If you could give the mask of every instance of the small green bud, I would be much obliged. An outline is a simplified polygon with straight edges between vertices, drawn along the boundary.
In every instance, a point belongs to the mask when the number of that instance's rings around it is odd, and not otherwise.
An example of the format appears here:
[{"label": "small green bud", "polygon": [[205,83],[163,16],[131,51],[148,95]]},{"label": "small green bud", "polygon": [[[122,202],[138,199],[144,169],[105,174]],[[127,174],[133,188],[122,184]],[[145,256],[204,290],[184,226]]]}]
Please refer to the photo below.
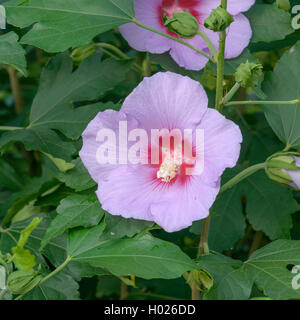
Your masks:
[{"label": "small green bud", "polygon": [[290,11],[291,7],[290,1],[288,0],[276,0],[276,3],[279,8],[288,12]]},{"label": "small green bud", "polygon": [[173,17],[169,17],[165,14],[162,19],[163,19],[164,24],[170,31],[175,33],[181,38],[193,38],[197,33],[199,29],[199,25],[197,20],[190,12],[184,11],[186,12],[174,13]]},{"label": "small green bud", "polygon": [[261,64],[258,64],[252,63],[247,60],[247,62],[241,64],[238,68],[235,74],[235,79],[241,86],[245,88],[250,87],[255,87],[259,81],[261,77],[262,73],[262,68],[263,68]]},{"label": "small green bud", "polygon": [[10,274],[8,278],[7,283],[8,287],[13,294],[23,294],[29,291],[35,287],[41,281],[43,277],[36,271],[33,270],[28,272],[22,271],[16,271]]},{"label": "small green bud", "polygon": [[71,57],[73,61],[77,64],[79,64],[84,60],[95,53],[96,51],[96,49],[94,43],[93,44],[92,42],[88,44],[74,49],[71,54]]},{"label": "small green bud", "polygon": [[[297,188],[299,182],[298,179],[298,174],[295,175],[296,172],[300,170],[300,168],[296,162],[296,157],[293,157],[292,154],[287,153],[283,154],[277,154],[269,158],[266,163],[266,172],[270,179],[278,183],[285,184]],[[295,176],[296,180],[294,181]]]},{"label": "small green bud", "polygon": [[206,28],[216,32],[225,31],[230,25],[234,20],[233,16],[220,6],[217,8],[212,10],[211,14],[210,15],[204,22],[205,29]]}]

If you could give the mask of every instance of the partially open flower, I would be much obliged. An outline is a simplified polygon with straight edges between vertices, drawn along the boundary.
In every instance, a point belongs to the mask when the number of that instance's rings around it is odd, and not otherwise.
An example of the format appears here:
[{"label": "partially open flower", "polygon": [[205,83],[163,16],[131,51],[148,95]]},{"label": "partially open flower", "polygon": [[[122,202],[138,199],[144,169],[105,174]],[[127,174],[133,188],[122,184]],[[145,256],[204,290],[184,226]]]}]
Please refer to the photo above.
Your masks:
[{"label": "partially open flower", "polygon": [[[191,225],[193,221],[205,218],[209,215],[209,210],[215,200],[220,188],[220,177],[226,168],[234,167],[239,156],[242,137],[239,127],[215,110],[208,108],[208,98],[200,83],[177,74],[168,72],[157,74],[144,80],[126,99],[120,111],[107,110],[98,114],[89,124],[83,134],[83,145],[80,156],[85,166],[98,185],[97,195],[104,209],[113,215],[120,215],[124,217],[153,221],[169,232],[178,231]],[[102,161],[107,156],[108,162]]]},{"label": "partially open flower", "polygon": [[[180,38],[177,34],[171,31],[165,24],[165,17],[173,18],[175,14],[189,12],[196,19],[199,26],[209,37],[213,44],[218,49],[219,44],[218,33],[205,28],[203,23],[209,16],[212,10],[220,6],[221,0],[134,0],[134,6],[136,18],[139,22],[167,34]],[[173,59],[182,67],[193,70],[199,70],[203,69],[208,61],[206,57],[186,46],[140,27],[133,23],[129,23],[120,27],[120,32],[128,42],[130,46],[139,51],[146,51],[157,54],[163,53],[169,51]],[[253,33],[248,19],[240,12],[245,12],[254,4],[255,0],[228,0],[228,6],[227,11],[233,16],[234,21],[227,29],[227,36],[225,52],[225,58],[230,59],[239,56],[248,45]],[[181,38],[186,42],[207,53],[210,53],[207,45],[200,35],[196,35],[189,39]]]},{"label": "partially open flower", "polygon": [[276,182],[283,184],[286,184],[295,189],[300,190],[300,157],[292,154],[286,153],[288,154],[276,155],[268,159],[267,164],[266,171],[269,177]]}]

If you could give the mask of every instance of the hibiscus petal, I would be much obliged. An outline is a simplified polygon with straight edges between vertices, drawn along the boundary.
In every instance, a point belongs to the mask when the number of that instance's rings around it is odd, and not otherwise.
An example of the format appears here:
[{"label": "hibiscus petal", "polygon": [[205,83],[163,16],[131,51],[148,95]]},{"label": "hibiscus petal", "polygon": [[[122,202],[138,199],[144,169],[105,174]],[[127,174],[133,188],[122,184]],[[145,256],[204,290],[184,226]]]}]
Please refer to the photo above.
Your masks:
[{"label": "hibiscus petal", "polygon": [[191,177],[189,181],[183,186],[178,179],[174,184],[166,184],[154,179],[157,169],[142,165],[134,166],[120,167],[116,170],[112,171],[107,181],[100,181],[98,191],[96,192],[103,209],[114,215],[120,215],[126,218],[132,218],[146,220],[155,222],[168,232],[174,232],[190,226],[193,221],[199,220],[208,216],[210,208],[214,202],[219,191],[220,185],[219,181],[210,186],[206,185],[199,176]]},{"label": "hibiscus petal", "polygon": [[155,222],[168,232],[175,232],[188,227],[191,226],[194,221],[200,220],[206,218],[209,214],[209,210],[215,200],[220,188],[220,182],[215,183],[214,186],[209,186],[203,183],[201,177],[194,176],[190,179],[185,188],[180,188],[179,190],[175,188],[169,193],[167,201],[162,200],[162,201],[151,204],[151,213]]},{"label": "hibiscus petal", "polygon": [[102,208],[113,215],[121,215],[126,218],[132,218],[153,221],[153,218],[149,210],[151,204],[162,197],[165,194],[163,189],[167,186],[166,185],[160,184],[158,180],[154,181],[153,178],[155,177],[157,169],[144,165],[138,165],[134,166],[118,167],[118,169],[111,172],[107,181],[100,181],[97,195],[102,205]]},{"label": "hibiscus petal", "polygon": [[[170,48],[172,39],[170,40],[153,32],[149,31],[138,26],[133,23],[122,25],[119,29],[122,35],[128,42],[130,46],[139,51],[146,51],[159,54],[168,51]],[[137,20],[141,23],[151,27],[155,29],[165,33],[166,31],[160,22],[159,9],[158,9],[162,2],[161,0],[141,0],[137,1],[134,1],[134,7]]]},{"label": "hibiscus petal", "polygon": [[[177,42],[173,42],[170,53],[172,57],[177,63],[180,66],[190,70],[202,70],[208,62],[207,58],[201,54],[190,48]],[[205,52],[210,54],[208,50],[207,51],[207,46],[203,39],[199,35],[191,39],[181,39],[186,42]]]},{"label": "hibiscus petal", "polygon": [[[97,142],[96,138],[98,133],[100,129],[112,129],[118,137],[119,127],[119,121],[127,121],[128,131],[138,126],[138,122],[133,118],[127,115],[122,112],[118,112],[113,110],[108,110],[99,113],[89,124],[85,130],[82,135],[83,143],[82,149],[79,153],[81,159],[88,170],[92,178],[97,182],[103,179],[106,179],[109,173],[117,167],[116,165],[108,164],[107,165],[99,164],[97,160],[97,151],[101,144],[101,142]],[[116,149],[117,153],[118,155],[118,149]]]},{"label": "hibiscus petal", "polygon": [[208,98],[201,84],[189,78],[170,72],[156,74],[150,78],[145,78],[141,84],[126,99],[121,110],[126,113],[131,115],[138,120],[142,128],[147,130],[156,129],[193,129],[201,120],[207,109],[208,103]]},{"label": "hibiscus petal", "polygon": [[203,118],[198,128],[203,129],[204,131],[204,153],[205,151],[204,160],[204,171],[201,176],[204,181],[209,184],[211,183],[215,183],[223,173],[226,168],[231,168],[235,166],[238,160],[243,138],[239,127],[230,120],[227,119],[217,111],[209,108]]}]

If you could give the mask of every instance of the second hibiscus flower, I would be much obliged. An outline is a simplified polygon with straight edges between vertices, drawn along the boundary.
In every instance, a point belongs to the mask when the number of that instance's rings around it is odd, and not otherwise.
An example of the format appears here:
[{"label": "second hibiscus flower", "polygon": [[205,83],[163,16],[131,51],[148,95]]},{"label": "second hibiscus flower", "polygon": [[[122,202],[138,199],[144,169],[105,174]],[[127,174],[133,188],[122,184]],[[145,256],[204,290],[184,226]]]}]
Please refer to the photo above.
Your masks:
[{"label": "second hibiscus flower", "polygon": [[[143,24],[165,33],[175,36],[164,24],[164,16],[172,17],[176,13],[188,11],[197,19],[199,26],[209,37],[214,46],[218,49],[218,34],[209,30],[204,27],[204,21],[210,15],[211,11],[219,6],[222,1],[219,0],[134,0],[134,7],[137,21]],[[129,23],[120,27],[121,33],[131,46],[138,51],[146,51],[159,54],[169,51],[173,59],[182,67],[193,70],[202,70],[208,61],[208,59],[199,53],[179,43],[142,28],[133,23]],[[234,21],[227,30],[227,37],[225,54],[225,58],[230,59],[239,56],[248,45],[252,36],[252,32],[250,24],[248,20],[241,12],[245,12],[254,4],[255,0],[228,0],[228,12],[233,15]],[[183,40],[208,54],[210,53],[206,43],[198,34],[194,38]]]}]

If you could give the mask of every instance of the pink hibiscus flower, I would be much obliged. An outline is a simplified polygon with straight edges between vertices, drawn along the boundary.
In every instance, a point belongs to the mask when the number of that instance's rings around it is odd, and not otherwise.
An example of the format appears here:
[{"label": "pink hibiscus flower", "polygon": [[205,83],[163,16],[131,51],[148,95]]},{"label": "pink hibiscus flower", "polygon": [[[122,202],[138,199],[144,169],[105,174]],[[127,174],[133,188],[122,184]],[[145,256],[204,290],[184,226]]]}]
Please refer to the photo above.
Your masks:
[{"label": "pink hibiscus flower", "polygon": [[[164,15],[171,16],[175,13],[181,12],[188,10],[198,21],[200,27],[209,37],[214,46],[218,49],[218,33],[213,32],[204,27],[204,21],[210,15],[211,11],[219,6],[221,2],[220,0],[134,0],[134,4],[136,19],[143,24],[165,33],[176,36],[165,27],[162,18]],[[147,51],[153,53],[160,54],[170,50],[171,57],[182,67],[193,70],[202,70],[206,64],[208,59],[199,53],[179,43],[144,29],[132,23],[128,23],[120,27],[120,31],[123,36],[128,42],[130,46],[139,51]],[[228,0],[228,12],[234,16],[234,21],[227,30],[227,37],[225,54],[225,58],[230,59],[239,56],[248,45],[252,36],[252,32],[250,24],[248,20],[241,12],[247,11],[255,2],[255,0]],[[190,39],[181,39],[199,49],[209,54],[209,50],[205,41],[198,35]]]},{"label": "pink hibiscus flower", "polygon": [[[151,221],[155,222],[168,232],[178,231],[191,225],[193,221],[205,218],[209,215],[209,210],[215,200],[220,188],[220,178],[225,169],[236,165],[239,156],[242,137],[239,127],[215,110],[208,108],[208,98],[200,83],[177,74],[168,72],[157,74],[149,78],[145,78],[137,88],[128,96],[119,112],[111,110],[102,111],[90,123],[82,135],[83,141],[83,146],[80,152],[81,159],[94,180],[98,183],[97,195],[104,209],[113,215],[120,215],[126,218],[132,218]],[[194,140],[182,140],[176,148],[175,142],[170,144],[169,154],[161,146],[161,139],[158,145],[154,144],[148,149],[147,158],[154,150],[159,150],[159,159],[157,163],[122,164],[124,160],[109,164],[99,164],[97,153],[104,142],[99,137],[100,129],[111,129],[116,132],[117,142],[124,141],[124,136],[119,135],[120,122],[128,121],[126,134],[137,128],[142,129],[150,136],[153,129],[182,130],[191,129],[193,133],[198,129],[204,132],[204,143],[199,157],[203,156],[204,164],[204,169],[201,174],[193,174],[200,162],[198,158],[189,159],[182,157],[181,162],[179,155],[185,149],[183,145],[193,144],[193,156],[199,146],[194,144]],[[121,146],[113,153],[120,155]]]}]

